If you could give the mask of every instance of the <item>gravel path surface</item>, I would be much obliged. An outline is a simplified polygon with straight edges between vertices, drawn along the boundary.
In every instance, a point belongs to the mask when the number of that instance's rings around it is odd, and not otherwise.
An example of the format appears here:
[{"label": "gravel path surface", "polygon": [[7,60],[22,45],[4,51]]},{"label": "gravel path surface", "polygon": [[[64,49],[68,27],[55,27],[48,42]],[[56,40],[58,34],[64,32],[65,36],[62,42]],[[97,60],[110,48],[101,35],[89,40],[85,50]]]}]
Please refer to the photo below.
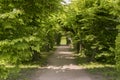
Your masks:
[{"label": "gravel path surface", "polygon": [[70,50],[69,46],[58,46],[56,50],[52,56],[48,59],[48,63],[50,63],[45,67],[38,69],[34,72],[33,72],[31,77],[29,77],[30,79],[28,80],[94,80],[92,79],[91,79],[90,75],[84,70],[80,67],[76,65],[74,61],[74,57],[71,51]]}]

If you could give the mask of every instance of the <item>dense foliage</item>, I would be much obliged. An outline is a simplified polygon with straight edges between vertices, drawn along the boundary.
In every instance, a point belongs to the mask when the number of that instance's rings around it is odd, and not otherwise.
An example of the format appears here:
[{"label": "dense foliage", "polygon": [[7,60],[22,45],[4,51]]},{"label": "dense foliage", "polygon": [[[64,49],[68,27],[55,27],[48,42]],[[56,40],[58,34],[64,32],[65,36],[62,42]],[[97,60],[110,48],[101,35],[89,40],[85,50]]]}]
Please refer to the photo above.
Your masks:
[{"label": "dense foliage", "polygon": [[[120,36],[117,37],[117,41],[116,38],[116,36],[119,35],[118,33],[118,29],[115,27],[120,24],[119,17],[119,0],[72,0],[72,2],[70,5],[66,5],[65,11],[66,15],[62,21],[64,25],[63,27],[62,25],[63,30],[68,31],[70,31],[72,34],[73,41],[74,46],[78,53],[80,52],[80,54],[83,53],[85,54],[89,62],[90,61],[97,61],[106,63],[110,63],[114,64],[119,61],[118,57],[119,53],[120,52],[115,53],[115,39],[117,44],[117,51],[119,51],[119,46],[118,46],[119,41],[118,37]],[[117,60],[115,60],[115,55],[117,58]],[[68,22],[65,22],[66,21]]]},{"label": "dense foliage", "polygon": [[[39,59],[41,50],[42,51],[48,51],[53,48],[53,46],[55,43],[55,34],[57,33],[54,26],[56,25],[54,16],[55,12],[61,9],[61,0],[21,0],[0,0],[0,78],[7,78],[9,72],[5,67],[6,64],[19,65],[21,62],[35,60],[35,59]],[[56,33],[54,32],[56,31]]]},{"label": "dense foliage", "polygon": [[50,50],[53,48],[54,44],[60,45],[61,32],[61,28],[65,31],[68,36],[72,38],[74,47],[79,54],[84,53],[89,61],[96,61],[115,64],[116,62],[117,68],[117,69],[120,73],[120,32],[119,28],[120,20],[120,1],[118,0],[71,0],[71,3],[67,4],[63,3],[60,2],[63,0],[0,0],[0,78],[2,78],[6,79],[9,74],[10,71],[4,66],[9,65],[14,65],[18,66],[20,63],[28,61],[33,61],[38,60],[41,56],[41,52]]}]

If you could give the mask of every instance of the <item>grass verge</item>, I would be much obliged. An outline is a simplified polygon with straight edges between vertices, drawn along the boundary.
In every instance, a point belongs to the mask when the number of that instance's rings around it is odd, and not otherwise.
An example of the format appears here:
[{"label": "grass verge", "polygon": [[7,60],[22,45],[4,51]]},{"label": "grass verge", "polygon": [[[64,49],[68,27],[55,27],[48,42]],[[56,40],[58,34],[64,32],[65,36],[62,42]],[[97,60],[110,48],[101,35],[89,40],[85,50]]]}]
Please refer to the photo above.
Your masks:
[{"label": "grass verge", "polygon": [[61,43],[59,44],[63,45],[66,45],[66,37],[64,35],[61,39]]},{"label": "grass verge", "polygon": [[5,80],[29,80],[31,76],[37,72],[39,70],[40,70],[41,67],[47,65],[47,63],[48,57],[52,55],[53,53],[53,51],[49,51],[51,52],[42,52],[41,55],[41,59],[39,61],[31,62],[24,63],[19,65],[19,67],[14,68],[16,67],[12,66],[7,65],[8,70],[9,68],[10,73],[9,77]]},{"label": "grass verge", "polygon": [[76,59],[77,64],[88,72],[94,76],[91,77],[98,78],[95,76],[99,76],[103,78],[99,79],[97,80],[120,80],[119,74],[116,72],[115,65],[108,64],[104,64],[96,62],[88,62],[85,56],[84,55],[80,55],[78,56],[77,54]]}]

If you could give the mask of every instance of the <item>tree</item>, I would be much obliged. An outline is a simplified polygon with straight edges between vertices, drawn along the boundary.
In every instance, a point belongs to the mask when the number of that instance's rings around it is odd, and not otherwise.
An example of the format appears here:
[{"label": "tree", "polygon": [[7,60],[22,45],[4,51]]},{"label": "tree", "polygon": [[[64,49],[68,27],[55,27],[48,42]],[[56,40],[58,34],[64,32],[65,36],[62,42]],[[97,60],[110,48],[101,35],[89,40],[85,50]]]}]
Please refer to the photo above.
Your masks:
[{"label": "tree", "polygon": [[51,25],[53,24],[48,22],[52,22],[51,18],[49,18],[50,16],[59,10],[60,10],[61,6],[61,0],[22,0],[0,0],[0,58],[0,62],[4,62],[4,64],[0,64],[0,73],[2,73],[0,76],[2,78],[7,78],[9,72],[5,67],[6,64],[18,65],[22,62],[24,61],[28,61],[32,59],[36,58],[35,55],[40,55],[40,51],[43,50],[43,46],[47,45],[45,44],[50,44],[51,49],[52,48],[51,41],[55,41],[50,39],[54,39],[53,36],[54,34],[53,29],[54,25]]},{"label": "tree", "polygon": [[82,0],[84,1],[78,0],[73,0],[71,4],[70,5],[66,7],[68,13],[66,13],[66,19],[64,19],[68,22],[63,27],[64,30],[69,31],[72,33],[73,33],[73,40],[78,53],[82,51],[87,57],[89,61],[93,61],[98,60],[96,61],[111,63],[115,63],[115,59],[114,61],[115,55],[114,51],[115,47],[115,40],[118,32],[117,31],[116,27],[118,24],[117,20],[116,22],[117,16],[112,13],[114,9],[114,6],[112,5],[115,5],[112,0],[111,1],[107,0]]}]

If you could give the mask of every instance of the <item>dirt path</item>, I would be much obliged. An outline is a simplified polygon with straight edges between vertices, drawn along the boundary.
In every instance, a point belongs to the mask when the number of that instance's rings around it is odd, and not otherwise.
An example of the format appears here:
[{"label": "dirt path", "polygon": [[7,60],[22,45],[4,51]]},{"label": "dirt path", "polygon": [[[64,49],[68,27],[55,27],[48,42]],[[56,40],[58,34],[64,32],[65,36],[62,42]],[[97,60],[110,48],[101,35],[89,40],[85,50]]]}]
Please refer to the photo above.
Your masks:
[{"label": "dirt path", "polygon": [[79,66],[75,65],[74,58],[72,52],[70,52],[70,48],[67,46],[58,46],[57,49],[53,55],[49,58],[48,63],[49,63],[48,66],[36,71],[36,72],[32,74],[35,74],[31,76],[29,80],[92,80],[89,75],[84,71],[86,70],[81,69]]},{"label": "dirt path", "polygon": [[70,50],[69,46],[58,46],[55,52],[48,60],[48,62],[49,64],[45,67],[39,69],[33,70],[35,71],[30,74],[32,75],[28,75],[29,79],[24,79],[27,80],[93,80],[87,72],[75,64],[73,55],[71,51]]}]

